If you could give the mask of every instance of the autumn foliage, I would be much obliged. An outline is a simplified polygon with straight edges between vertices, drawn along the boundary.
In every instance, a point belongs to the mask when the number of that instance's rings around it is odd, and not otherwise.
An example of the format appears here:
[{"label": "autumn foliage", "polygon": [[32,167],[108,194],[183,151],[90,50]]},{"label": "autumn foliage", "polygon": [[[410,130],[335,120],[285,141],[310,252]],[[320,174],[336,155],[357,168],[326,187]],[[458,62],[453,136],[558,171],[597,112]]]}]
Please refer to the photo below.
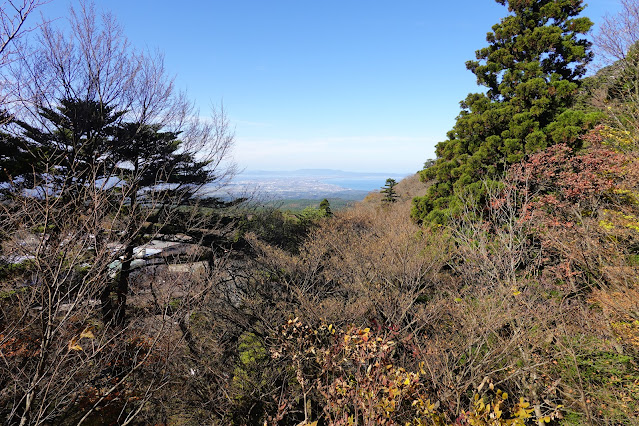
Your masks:
[{"label": "autumn foliage", "polygon": [[[591,22],[575,17],[581,10],[582,1],[500,1],[514,12],[489,34],[489,44],[469,66],[489,92],[468,97],[453,132],[420,176],[433,180],[423,184],[417,175],[392,184],[392,201],[376,191],[350,209],[332,211],[326,200],[299,213],[221,203],[206,207],[181,205],[169,212],[164,198],[137,204],[116,186],[103,191],[99,173],[86,185],[74,184],[75,196],[58,196],[43,190],[39,198],[24,190],[5,191],[0,206],[0,418],[8,424],[181,425],[410,425],[414,426],[635,425],[639,416],[639,146],[635,49],[626,60],[579,88],[583,65],[590,60],[589,43],[581,37]],[[539,41],[528,32],[523,40],[516,32],[537,19],[550,51],[508,69],[509,53],[528,56]],[[153,241],[188,249],[155,256],[141,246]],[[580,95],[583,111],[570,108]],[[548,20],[561,24],[557,33]]]}]

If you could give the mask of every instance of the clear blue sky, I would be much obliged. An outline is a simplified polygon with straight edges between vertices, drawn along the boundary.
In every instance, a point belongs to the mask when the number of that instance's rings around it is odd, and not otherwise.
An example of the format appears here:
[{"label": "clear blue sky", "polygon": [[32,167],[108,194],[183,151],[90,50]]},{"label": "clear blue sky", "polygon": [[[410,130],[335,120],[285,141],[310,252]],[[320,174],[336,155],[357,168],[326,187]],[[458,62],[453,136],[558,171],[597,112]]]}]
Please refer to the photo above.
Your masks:
[{"label": "clear blue sky", "polygon": [[[492,0],[427,1],[423,0],[170,0],[96,0],[97,8],[114,12],[134,46],[164,51],[167,68],[177,76],[178,87],[186,88],[205,116],[210,105],[222,101],[236,130],[235,160],[242,169],[291,170],[302,168],[331,168],[355,171],[416,172],[426,160],[434,157],[434,147],[452,126],[459,111],[459,102],[470,92],[478,91],[473,74],[465,69],[464,61],[474,58],[474,51],[486,45],[485,34],[508,10]],[[614,13],[619,9],[617,0],[591,0],[584,14],[598,24],[605,13]],[[54,0],[41,10],[47,18],[65,17],[69,0]]]}]

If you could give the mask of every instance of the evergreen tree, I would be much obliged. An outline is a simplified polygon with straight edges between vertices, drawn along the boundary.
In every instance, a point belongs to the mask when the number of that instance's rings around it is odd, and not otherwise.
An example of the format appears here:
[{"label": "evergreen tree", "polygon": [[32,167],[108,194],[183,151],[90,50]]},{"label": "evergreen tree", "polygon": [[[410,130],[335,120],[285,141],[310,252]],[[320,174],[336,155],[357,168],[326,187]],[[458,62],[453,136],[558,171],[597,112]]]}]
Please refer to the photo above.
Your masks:
[{"label": "evergreen tree", "polygon": [[116,322],[124,325],[128,283],[135,246],[144,243],[142,239],[148,230],[139,226],[141,222],[150,221],[149,209],[156,209],[155,220],[161,220],[165,226],[167,216],[173,217],[177,209],[193,201],[197,191],[202,185],[214,181],[216,177],[208,167],[209,162],[196,160],[195,153],[184,150],[176,132],[162,131],[161,126],[127,122],[119,125],[115,133],[113,151],[119,176],[122,184],[121,189],[131,209],[125,231],[125,239],[124,258],[115,291],[117,295]]},{"label": "evergreen tree", "polygon": [[389,177],[386,181],[385,185],[380,192],[385,195],[382,200],[383,203],[395,203],[399,196],[394,188],[398,184],[395,180]]},{"label": "evergreen tree", "polygon": [[[140,225],[153,226],[153,218],[167,224],[167,217],[194,198],[198,189],[216,178],[206,161],[197,161],[195,153],[183,148],[177,132],[163,131],[160,125],[122,122],[123,113],[116,112],[110,107],[93,100],[62,99],[56,109],[40,108],[40,126],[16,122],[23,135],[10,139],[16,146],[29,147],[15,157],[8,153],[6,164],[12,161],[17,164],[13,169],[17,171],[28,155],[43,165],[39,168],[46,172],[31,180],[36,187],[45,188],[64,202],[59,204],[82,214],[87,198],[86,194],[96,190],[102,191],[107,197],[116,201],[112,207],[119,210],[124,205],[128,211],[120,238],[124,245],[121,271],[114,287],[106,286],[103,296],[103,313],[107,322],[114,318],[123,325],[134,247],[144,243],[143,236],[150,230]],[[116,294],[117,301],[111,299],[110,293]]]},{"label": "evergreen tree", "polygon": [[[33,185],[45,185],[58,196],[71,198],[88,185],[109,177],[114,166],[114,140],[116,123],[123,113],[114,112],[112,108],[91,100],[61,99],[57,108],[40,107],[40,121],[37,125],[19,121],[14,122],[21,131],[21,135],[12,137],[14,149],[9,158],[15,163],[14,170]],[[36,164],[37,168],[32,170],[23,163]],[[46,172],[44,176],[36,172]],[[35,178],[31,176],[35,170]]]},{"label": "evergreen tree", "polygon": [[509,165],[519,161],[527,155],[561,141],[579,149],[581,135],[594,117],[583,112],[571,110],[586,64],[591,60],[590,43],[583,36],[593,24],[588,18],[578,16],[584,7],[582,0],[495,0],[500,4],[508,6],[509,14],[487,34],[488,46],[475,52],[477,60],[467,62],[466,67],[476,75],[478,84],[487,88],[485,93],[470,94],[461,104],[462,109],[453,128],[448,134],[448,139],[436,145],[437,162],[421,172],[422,180],[436,179],[425,196],[414,200],[413,214],[416,219],[442,223],[460,209],[460,202],[455,196],[455,192],[463,189],[481,197],[483,181],[498,178]]},{"label": "evergreen tree", "polygon": [[[0,132],[0,183],[5,183],[10,182],[15,186],[25,187],[32,185],[33,179],[26,179],[26,177],[34,173],[37,174],[42,171],[41,164],[36,159],[33,147],[26,143],[24,139],[5,132]],[[0,194],[8,192],[8,187],[4,184],[0,189]],[[4,123],[11,121],[8,118]]]},{"label": "evergreen tree", "polygon": [[326,198],[321,201],[319,206],[319,210],[323,212],[324,216],[329,217],[333,215],[332,210],[331,210],[329,201]]}]

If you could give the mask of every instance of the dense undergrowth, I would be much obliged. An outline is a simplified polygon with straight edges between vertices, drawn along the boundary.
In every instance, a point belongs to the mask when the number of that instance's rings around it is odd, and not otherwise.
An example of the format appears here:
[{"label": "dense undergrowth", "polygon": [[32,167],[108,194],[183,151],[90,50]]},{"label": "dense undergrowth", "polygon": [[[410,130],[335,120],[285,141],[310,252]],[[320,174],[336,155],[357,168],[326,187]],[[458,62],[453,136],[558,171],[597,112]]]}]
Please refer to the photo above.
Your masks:
[{"label": "dense undergrowth", "polygon": [[[19,186],[3,194],[0,207],[0,418],[8,424],[333,425],[635,425],[639,416],[639,138],[636,44],[625,59],[582,82],[574,108],[598,120],[569,128],[567,141],[555,125],[553,145],[515,153],[488,178],[453,186],[412,176],[348,209],[332,212],[328,203],[296,213],[232,203],[200,204],[168,195],[139,202],[119,188],[98,188],[102,173],[85,185],[75,185],[77,168],[59,176],[74,192],[33,196]],[[418,223],[410,217],[414,197],[436,200],[419,208],[437,208],[437,220]],[[460,177],[450,167],[458,158],[433,163],[450,180]],[[92,170],[93,163],[83,161],[81,170]],[[439,196],[452,204],[435,206]],[[479,138],[471,126],[463,130]]]},{"label": "dense undergrowth", "polygon": [[[413,177],[397,184],[397,202],[384,204],[379,193],[349,209],[327,215],[326,206],[295,215],[274,211],[228,211],[224,221],[211,214],[189,216],[201,241],[210,241],[208,250],[186,253],[131,275],[126,328],[107,323],[96,304],[103,281],[113,279],[108,251],[84,250],[87,242],[61,239],[55,251],[16,266],[3,266],[0,319],[3,365],[1,400],[4,414],[20,413],[20,388],[10,385],[38,370],[47,388],[34,398],[44,423],[131,424],[409,424],[418,425],[635,424],[639,414],[639,202],[639,151],[626,130],[607,122],[584,136],[584,149],[577,151],[560,144],[532,155],[511,167],[499,182],[486,182],[480,199],[473,193],[458,192],[465,208],[445,225],[421,226],[410,218],[411,198],[426,187]],[[74,298],[71,304],[61,296],[50,320],[57,326],[42,368],[41,306],[47,306],[40,286],[19,284],[36,277],[60,281]],[[25,246],[26,237],[5,241],[4,250]],[[77,218],[58,233],[63,236],[85,219]],[[226,231],[205,231],[222,222]],[[92,289],[83,296],[77,289]]]},{"label": "dense undergrowth", "polygon": [[601,127],[590,133],[590,147],[576,154],[562,144],[544,151],[513,167],[499,185],[487,187],[488,204],[461,193],[466,210],[445,227],[423,228],[409,220],[409,203],[383,204],[370,200],[322,222],[294,254],[260,241],[258,234],[249,240],[257,254],[255,272],[247,281],[247,297],[237,329],[236,361],[230,374],[228,412],[236,423],[254,423],[265,419],[290,424],[302,421],[337,424],[454,424],[633,424],[639,413],[639,373],[637,358],[639,328],[636,255],[639,239],[636,224],[639,208],[633,198],[637,190],[636,155],[612,150],[609,128]]},{"label": "dense undergrowth", "polygon": [[[229,233],[229,256],[218,252],[207,270],[179,271],[161,270],[133,275],[130,326],[122,331],[128,337],[115,340],[97,313],[80,309],[67,323],[60,351],[49,356],[69,365],[76,384],[55,417],[58,424],[75,423],[90,406],[101,408],[86,419],[91,424],[116,424],[133,409],[138,410],[133,423],[190,424],[404,424],[427,425],[460,424],[634,424],[639,412],[639,304],[637,250],[639,246],[636,160],[635,151],[614,151],[608,128],[601,127],[591,134],[592,147],[576,154],[561,145],[544,151],[513,167],[498,186],[487,186],[488,204],[464,194],[466,210],[446,226],[422,227],[410,219],[411,180],[398,185],[399,202],[386,205],[374,196],[353,208],[327,216],[320,212],[295,219],[273,213],[246,218],[247,223],[259,219],[260,225]],[[37,326],[3,341],[3,357],[25,368],[37,353]],[[16,315],[29,316],[28,288],[2,293],[2,322],[7,325]],[[156,306],[142,296],[146,287],[155,286]],[[30,267],[6,271],[2,273],[16,279]],[[5,404],[12,393],[7,387],[1,395]],[[164,324],[167,332],[157,333],[157,324]],[[172,281],[178,286],[162,287],[159,283]],[[152,320],[161,313],[168,321]],[[117,391],[105,393],[118,382]],[[90,353],[92,344],[102,349]]]}]

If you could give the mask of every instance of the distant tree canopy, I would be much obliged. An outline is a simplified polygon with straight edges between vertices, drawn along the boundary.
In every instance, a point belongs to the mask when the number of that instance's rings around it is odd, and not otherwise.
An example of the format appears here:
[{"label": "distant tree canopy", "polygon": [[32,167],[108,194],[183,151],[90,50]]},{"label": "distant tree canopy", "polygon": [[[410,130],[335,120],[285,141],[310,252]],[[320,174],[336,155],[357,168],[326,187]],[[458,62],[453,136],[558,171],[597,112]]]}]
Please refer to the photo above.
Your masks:
[{"label": "distant tree canopy", "polygon": [[421,172],[422,180],[436,180],[425,196],[414,200],[413,217],[421,221],[442,223],[460,211],[461,203],[454,193],[463,188],[481,197],[483,181],[497,178],[512,164],[535,152],[557,143],[565,143],[574,148],[579,148],[581,141],[580,137],[595,118],[595,114],[572,110],[580,80],[584,73],[586,64],[591,60],[590,43],[583,36],[593,24],[588,18],[578,16],[584,7],[582,0],[541,0],[519,1],[495,0],[500,4],[507,5],[510,14],[495,25],[487,35],[488,46],[476,51],[476,60],[467,62],[466,67],[476,75],[478,84],[487,88],[486,92],[469,94],[461,104],[462,109],[452,130],[448,132],[448,139],[438,144],[436,149],[437,159],[435,164]]}]

